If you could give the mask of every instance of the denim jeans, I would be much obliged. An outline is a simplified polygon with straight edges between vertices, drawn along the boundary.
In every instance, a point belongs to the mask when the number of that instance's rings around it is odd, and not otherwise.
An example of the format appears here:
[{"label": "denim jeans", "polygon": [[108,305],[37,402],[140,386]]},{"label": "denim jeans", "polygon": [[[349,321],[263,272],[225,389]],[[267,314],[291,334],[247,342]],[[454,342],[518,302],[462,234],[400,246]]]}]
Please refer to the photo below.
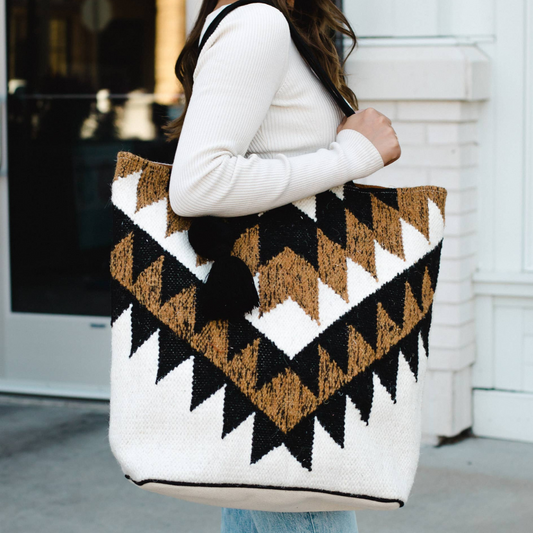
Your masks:
[{"label": "denim jeans", "polygon": [[222,508],[222,520],[221,533],[358,533],[355,511],[292,512],[275,512]]}]

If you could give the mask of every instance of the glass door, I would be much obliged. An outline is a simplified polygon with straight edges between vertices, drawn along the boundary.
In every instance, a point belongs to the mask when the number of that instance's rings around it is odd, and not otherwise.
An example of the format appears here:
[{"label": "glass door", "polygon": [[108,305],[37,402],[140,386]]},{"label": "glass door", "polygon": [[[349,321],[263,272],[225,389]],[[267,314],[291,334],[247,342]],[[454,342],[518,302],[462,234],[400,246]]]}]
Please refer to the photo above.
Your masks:
[{"label": "glass door", "polygon": [[8,313],[6,319],[4,372],[0,377],[0,389],[76,396],[107,397],[109,384],[110,342],[109,262],[111,242],[111,212],[110,193],[117,151],[130,151],[152,160],[171,163],[176,146],[166,141],[161,125],[181,112],[180,88],[174,74],[174,64],[185,39],[185,0],[4,0],[6,36],[5,50],[7,139],[3,139],[7,163],[8,203],[8,249],[0,252],[8,255],[9,275]]}]

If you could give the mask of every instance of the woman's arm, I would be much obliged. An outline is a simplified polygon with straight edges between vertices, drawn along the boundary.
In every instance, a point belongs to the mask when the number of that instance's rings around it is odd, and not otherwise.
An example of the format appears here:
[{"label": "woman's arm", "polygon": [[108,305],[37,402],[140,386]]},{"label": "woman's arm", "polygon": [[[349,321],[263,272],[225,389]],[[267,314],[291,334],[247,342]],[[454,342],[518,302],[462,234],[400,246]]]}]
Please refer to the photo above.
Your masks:
[{"label": "woman's arm", "polygon": [[170,180],[169,195],[172,209],[180,216],[238,216],[261,212],[316,194],[351,180],[364,177],[383,167],[384,163],[379,151],[364,135],[352,129],[345,129],[339,132],[328,148],[298,156],[288,157],[280,153],[271,158],[261,158],[256,154],[244,155],[265,117],[276,93],[283,84],[288,66],[288,57],[291,37],[288,22],[279,10],[264,4],[251,4],[240,8],[222,21],[202,50],[195,72],[194,87],[175,156]]}]

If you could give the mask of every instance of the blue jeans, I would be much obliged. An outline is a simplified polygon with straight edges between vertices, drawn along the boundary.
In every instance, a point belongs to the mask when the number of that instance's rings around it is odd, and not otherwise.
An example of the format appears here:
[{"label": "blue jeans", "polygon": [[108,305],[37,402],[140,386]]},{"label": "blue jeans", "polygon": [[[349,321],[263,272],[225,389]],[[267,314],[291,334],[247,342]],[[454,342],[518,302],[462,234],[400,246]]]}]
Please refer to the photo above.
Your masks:
[{"label": "blue jeans", "polygon": [[275,512],[222,508],[222,520],[221,533],[358,533],[355,511],[292,512]]}]

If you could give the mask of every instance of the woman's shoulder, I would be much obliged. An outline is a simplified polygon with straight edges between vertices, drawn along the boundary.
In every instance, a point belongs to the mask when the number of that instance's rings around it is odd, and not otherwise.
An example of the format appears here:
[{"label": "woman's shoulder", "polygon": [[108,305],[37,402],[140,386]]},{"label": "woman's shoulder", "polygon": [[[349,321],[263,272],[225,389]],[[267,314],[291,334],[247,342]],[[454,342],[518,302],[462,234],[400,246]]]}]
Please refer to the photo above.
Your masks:
[{"label": "woman's shoulder", "polygon": [[[243,32],[256,35],[267,36],[271,39],[278,39],[288,35],[290,36],[290,30],[288,22],[284,14],[278,9],[271,5],[259,2],[240,6],[230,12],[224,17],[206,43],[206,46],[215,42],[221,35],[229,33]],[[208,15],[202,28],[201,39],[209,26],[216,18],[227,6],[222,6]]]}]

